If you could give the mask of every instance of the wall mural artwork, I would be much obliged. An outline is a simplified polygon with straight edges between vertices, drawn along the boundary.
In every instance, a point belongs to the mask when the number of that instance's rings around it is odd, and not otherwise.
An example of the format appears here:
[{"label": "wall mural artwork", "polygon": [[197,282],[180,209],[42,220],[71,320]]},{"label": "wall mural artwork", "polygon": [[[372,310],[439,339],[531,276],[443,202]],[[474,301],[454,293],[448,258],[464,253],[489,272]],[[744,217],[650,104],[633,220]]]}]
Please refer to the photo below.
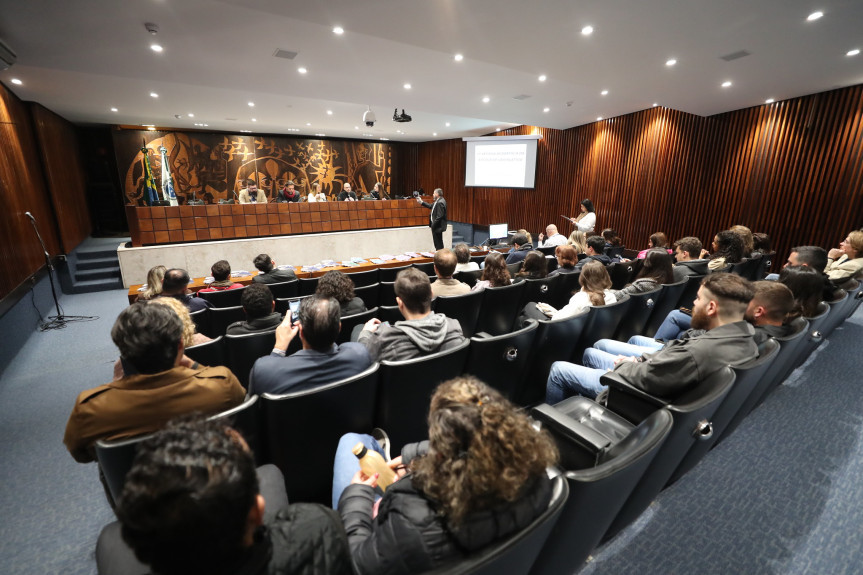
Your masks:
[{"label": "wall mural artwork", "polygon": [[255,136],[176,132],[121,130],[113,133],[116,155],[127,203],[141,206],[145,205],[145,177],[142,146],[147,148],[155,180],[160,181],[162,169],[159,149],[162,145],[167,149],[176,195],[182,205],[193,199],[213,203],[234,198],[245,185],[246,180],[253,179],[269,198],[273,198],[285,183],[292,181],[304,200],[315,182],[320,184],[322,192],[331,200],[335,200],[344,183],[349,183],[359,195],[370,192],[376,182],[380,182],[386,192],[394,180],[395,145],[375,142],[318,140],[275,136]]}]

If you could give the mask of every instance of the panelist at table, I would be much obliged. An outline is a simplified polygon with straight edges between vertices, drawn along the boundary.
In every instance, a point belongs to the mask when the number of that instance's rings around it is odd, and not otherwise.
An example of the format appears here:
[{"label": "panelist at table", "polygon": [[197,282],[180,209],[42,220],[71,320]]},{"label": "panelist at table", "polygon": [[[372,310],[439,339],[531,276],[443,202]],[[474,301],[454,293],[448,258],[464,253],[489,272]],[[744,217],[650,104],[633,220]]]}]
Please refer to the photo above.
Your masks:
[{"label": "panelist at table", "polygon": [[389,200],[390,198],[383,190],[382,184],[380,182],[376,182],[373,187],[371,193],[371,197],[375,200],[380,200],[385,199]]},{"label": "panelist at table", "polygon": [[239,204],[262,203],[267,203],[267,197],[263,190],[258,189],[256,183],[253,181],[248,181],[246,188],[240,191],[239,196]]},{"label": "panelist at table", "polygon": [[281,203],[300,202],[300,194],[295,189],[295,184],[292,182],[288,182],[278,193],[276,199],[276,203]]},{"label": "panelist at table", "polygon": [[318,202],[326,202],[327,200],[326,196],[321,190],[320,183],[316,182],[312,184],[312,189],[309,193],[307,197],[307,202],[311,203]]},{"label": "panelist at table", "polygon": [[357,197],[356,193],[352,191],[351,184],[349,183],[344,183],[343,190],[339,193],[338,200],[341,201],[357,201]]}]

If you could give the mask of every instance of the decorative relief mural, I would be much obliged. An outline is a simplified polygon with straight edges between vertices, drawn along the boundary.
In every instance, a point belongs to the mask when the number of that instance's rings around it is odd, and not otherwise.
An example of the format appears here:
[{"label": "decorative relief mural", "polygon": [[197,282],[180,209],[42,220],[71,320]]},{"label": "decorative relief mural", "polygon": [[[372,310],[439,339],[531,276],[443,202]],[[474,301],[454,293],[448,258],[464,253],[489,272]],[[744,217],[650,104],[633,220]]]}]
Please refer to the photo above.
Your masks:
[{"label": "decorative relief mural", "polygon": [[251,177],[270,199],[290,180],[304,198],[317,182],[329,199],[335,200],[344,183],[349,183],[358,194],[370,192],[376,182],[380,182],[386,192],[393,180],[394,145],[376,142],[319,140],[273,136],[256,136],[174,132],[124,130],[114,132],[115,151],[128,204],[144,206],[145,178],[142,147],[146,146],[156,182],[160,182],[161,164],[158,150],[161,145],[167,147],[176,194],[181,205],[195,198],[211,204],[234,198]]}]

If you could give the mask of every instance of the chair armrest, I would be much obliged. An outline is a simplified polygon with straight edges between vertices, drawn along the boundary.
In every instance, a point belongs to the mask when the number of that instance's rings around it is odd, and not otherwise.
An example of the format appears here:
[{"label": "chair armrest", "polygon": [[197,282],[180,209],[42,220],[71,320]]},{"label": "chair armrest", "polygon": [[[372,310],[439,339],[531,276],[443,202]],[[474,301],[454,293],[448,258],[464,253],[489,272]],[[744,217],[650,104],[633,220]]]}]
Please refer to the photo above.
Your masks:
[{"label": "chair armrest", "polygon": [[619,375],[612,371],[602,375],[601,383],[608,387],[608,397],[606,405],[615,413],[623,417],[628,421],[637,425],[653,412],[669,404],[668,400],[655,397],[633,386],[622,379]]}]

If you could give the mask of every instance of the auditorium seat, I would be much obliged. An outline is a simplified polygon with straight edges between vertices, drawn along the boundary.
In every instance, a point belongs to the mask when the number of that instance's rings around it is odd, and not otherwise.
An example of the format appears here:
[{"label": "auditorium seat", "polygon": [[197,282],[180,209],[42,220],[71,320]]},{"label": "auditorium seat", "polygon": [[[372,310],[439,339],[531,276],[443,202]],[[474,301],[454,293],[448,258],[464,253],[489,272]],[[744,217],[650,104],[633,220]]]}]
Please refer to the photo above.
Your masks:
[{"label": "auditorium seat", "polygon": [[371,319],[377,317],[378,309],[379,308],[375,307],[364,312],[362,312],[348,316],[341,317],[341,322],[340,333],[336,342],[339,344],[351,341],[351,335],[353,330],[356,326],[364,324]]},{"label": "auditorium seat", "polygon": [[362,299],[367,309],[370,309],[378,305],[380,293],[380,283],[377,282],[371,285],[360,287],[355,287],[354,292],[356,297]]},{"label": "auditorium seat", "polygon": [[299,286],[299,295],[304,296],[311,295],[315,293],[319,279],[320,278],[316,277],[312,278],[298,278]]},{"label": "auditorium seat", "polygon": [[270,284],[267,284],[274,298],[289,298],[299,296],[299,281],[295,279],[288,281]]},{"label": "auditorium seat", "polygon": [[360,287],[369,286],[378,283],[379,279],[379,271],[376,267],[375,269],[366,271],[357,271],[353,272],[347,271],[345,273],[353,282],[355,287]]},{"label": "auditorium seat", "polygon": [[482,290],[457,296],[439,296],[432,301],[432,307],[435,312],[444,314],[449,318],[455,319],[460,323],[464,336],[468,338],[472,337],[476,331],[476,327],[480,311],[483,294]]},{"label": "auditorium seat", "polygon": [[434,266],[433,262],[428,262],[426,263],[416,263],[412,264],[412,266],[427,274],[430,278],[434,278],[436,275],[434,270]]},{"label": "auditorium seat", "polygon": [[756,278],[756,281],[764,278],[766,274],[772,266],[773,259],[774,259],[777,252],[773,251],[762,254],[759,260],[759,264],[755,274]]},{"label": "auditorium seat", "polygon": [[380,305],[377,309],[377,318],[383,322],[388,322],[392,325],[398,321],[402,321],[405,319],[397,305],[387,306]]},{"label": "auditorium seat", "polygon": [[830,307],[829,313],[826,319],[820,328],[824,338],[829,338],[835,328],[839,326],[846,319],[845,312],[848,303],[853,300],[849,299],[849,293],[843,289],[839,289],[834,293],[835,297],[830,301],[827,302]]},{"label": "auditorium seat", "polygon": [[669,312],[682,306],[691,308],[693,306],[679,303],[682,294],[686,288],[689,281],[695,281],[688,278],[683,280],[669,284],[663,284],[663,294],[654,307],[654,310],[642,335],[649,337],[653,337],[659,327]]},{"label": "auditorium seat", "polygon": [[204,299],[210,303],[212,307],[217,307],[221,308],[232,307],[241,305],[241,298],[246,287],[239,288],[212,292],[198,292],[198,296]]},{"label": "auditorium seat", "polygon": [[471,270],[473,271],[460,272],[456,272],[453,277],[455,279],[462,282],[467,284],[472,288],[482,276],[483,270]]},{"label": "auditorium seat", "polygon": [[234,306],[225,308],[212,308],[209,310],[210,316],[210,323],[211,337],[216,337],[225,335],[227,327],[231,324],[238,321],[242,321],[246,319],[246,315],[242,306]]},{"label": "auditorium seat", "polygon": [[552,298],[562,277],[559,274],[554,276],[538,279],[526,279],[522,282],[525,286],[521,299],[517,307],[520,311],[528,302],[545,302],[550,304]]},{"label": "auditorium seat", "polygon": [[525,281],[502,287],[488,287],[481,291],[483,295],[481,310],[477,324],[476,332],[486,332],[492,335],[501,335],[511,331],[519,310],[518,306],[525,287]]},{"label": "auditorium seat", "polygon": [[190,316],[196,327],[196,332],[210,337],[214,337],[211,334],[209,308],[205,308],[194,312],[190,312]]},{"label": "auditorium seat", "polygon": [[210,341],[186,348],[184,352],[186,356],[197,362],[201,365],[210,367],[217,366],[227,366],[228,364],[224,336],[219,336]]},{"label": "auditorium seat", "polygon": [[618,325],[614,338],[623,341],[627,341],[632,335],[641,335],[645,330],[645,328],[657,304],[662,298],[664,288],[661,286],[653,290],[635,294],[628,294],[631,301],[629,309]]},{"label": "auditorium seat", "polygon": [[404,265],[406,266],[392,267],[383,267],[379,268],[379,282],[394,282],[398,273],[413,266],[410,265]]},{"label": "auditorium seat", "polygon": [[296,296],[298,297],[286,298],[276,298],[275,303],[275,311],[283,315],[284,316],[290,308],[290,302],[293,300],[301,300],[311,296]]},{"label": "auditorium seat", "polygon": [[630,282],[634,275],[634,268],[636,264],[633,262],[617,262],[606,265],[612,284],[612,289],[617,290],[623,289]]},{"label": "auditorium seat", "polygon": [[394,287],[394,282],[380,281],[380,286],[378,306],[392,306],[396,305],[396,297]]},{"label": "auditorium seat", "polygon": [[547,379],[552,365],[555,361],[572,361],[573,352],[579,341],[588,317],[588,309],[574,316],[556,320],[540,320],[529,360],[529,364],[521,391],[515,396],[515,403],[525,406],[541,403],[545,399]]},{"label": "auditorium seat", "polygon": [[536,250],[541,252],[542,253],[546,256],[553,256],[555,255],[555,251],[557,246],[549,246],[545,247],[537,247]]},{"label": "auditorium seat", "polygon": [[625,246],[606,246],[604,249],[604,254],[611,258],[619,257],[623,255],[625,250]]},{"label": "auditorium seat", "polygon": [[580,339],[575,348],[573,357],[576,362],[580,364],[585,349],[592,346],[597,341],[601,339],[611,339],[625,316],[628,312],[632,301],[628,294],[624,294],[616,303],[600,306],[589,306],[587,322]]},{"label": "auditorium seat", "polygon": [[580,290],[579,277],[581,272],[571,272],[573,273],[558,274],[561,278],[558,282],[555,291],[551,299],[548,303],[557,309],[565,307],[569,302],[574,293]]},{"label": "auditorium seat", "polygon": [[514,278],[517,273],[521,270],[523,264],[523,260],[518,262],[507,264],[507,268],[512,278]]},{"label": "auditorium seat", "polygon": [[477,377],[499,391],[511,401],[515,401],[522,390],[522,384],[529,364],[530,354],[535,341],[538,325],[537,320],[527,320],[525,327],[511,333],[497,336],[478,334],[472,337],[465,372]]},{"label": "auditorium seat", "polygon": [[[226,335],[225,338],[229,368],[238,379],[244,388],[248,389],[249,375],[251,368],[257,359],[270,354],[275,344],[275,330],[265,332],[243,335]],[[300,339],[295,336],[295,340]]]}]

